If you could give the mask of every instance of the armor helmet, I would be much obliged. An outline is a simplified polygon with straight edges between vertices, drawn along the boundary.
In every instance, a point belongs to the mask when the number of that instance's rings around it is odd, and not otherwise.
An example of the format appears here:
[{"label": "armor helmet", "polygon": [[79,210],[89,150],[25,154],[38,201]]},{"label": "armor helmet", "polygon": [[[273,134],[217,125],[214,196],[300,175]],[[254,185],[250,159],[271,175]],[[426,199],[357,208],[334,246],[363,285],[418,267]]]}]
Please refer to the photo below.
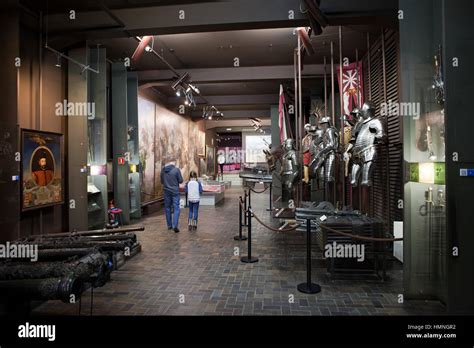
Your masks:
[{"label": "armor helmet", "polygon": [[290,150],[294,150],[294,146],[295,142],[294,139],[289,138],[285,140],[283,145],[284,149],[288,151]]},{"label": "armor helmet", "polygon": [[363,118],[365,119],[369,119],[375,117],[375,106],[373,102],[369,101],[368,101],[364,103],[361,109],[361,113]]},{"label": "armor helmet", "polygon": [[360,109],[357,107],[356,107],[349,113],[354,117],[358,118],[361,114],[362,113]]},{"label": "armor helmet", "polygon": [[325,116],[323,117],[319,120],[319,124],[329,123],[327,124],[329,124],[331,119],[330,118],[329,116]]}]

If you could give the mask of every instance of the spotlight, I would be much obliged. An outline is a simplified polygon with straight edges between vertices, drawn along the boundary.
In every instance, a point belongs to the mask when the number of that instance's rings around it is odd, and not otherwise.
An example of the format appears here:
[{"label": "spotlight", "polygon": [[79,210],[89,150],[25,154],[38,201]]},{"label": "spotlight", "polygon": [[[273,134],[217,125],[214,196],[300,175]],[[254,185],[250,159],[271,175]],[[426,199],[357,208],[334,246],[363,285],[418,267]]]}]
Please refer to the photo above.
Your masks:
[{"label": "spotlight", "polygon": [[181,95],[180,91],[178,89],[176,92],[176,96],[180,97]]},{"label": "spotlight", "polygon": [[153,48],[152,50],[152,46],[151,48],[148,44],[145,48],[145,51],[148,52],[152,52]]},{"label": "spotlight", "polygon": [[61,66],[61,58],[59,54],[57,56],[57,61],[55,65],[56,67],[60,68]]},{"label": "spotlight", "polygon": [[184,103],[185,105],[189,105],[189,102],[187,98]]}]

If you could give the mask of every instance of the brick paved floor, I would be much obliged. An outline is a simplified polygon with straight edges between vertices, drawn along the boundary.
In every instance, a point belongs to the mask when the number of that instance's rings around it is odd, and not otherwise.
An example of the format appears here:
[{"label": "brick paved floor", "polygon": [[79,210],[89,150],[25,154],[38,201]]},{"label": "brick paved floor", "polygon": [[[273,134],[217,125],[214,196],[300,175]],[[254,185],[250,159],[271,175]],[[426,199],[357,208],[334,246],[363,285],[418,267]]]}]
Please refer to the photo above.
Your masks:
[{"label": "brick paved floor", "polygon": [[[260,257],[260,262],[252,264],[241,263],[239,256],[234,255],[236,247],[240,248],[241,255],[246,255],[247,243],[232,240],[238,231],[238,196],[243,193],[241,188],[234,188],[226,192],[225,202],[216,207],[200,207],[200,222],[197,232],[189,232],[186,227],[188,209],[183,210],[180,219],[181,232],[177,234],[167,230],[164,215],[160,212],[145,217],[140,223],[145,225],[146,231],[137,233],[143,247],[142,252],[129,261],[119,270],[112,273],[111,280],[103,287],[94,290],[94,315],[376,315],[445,314],[445,308],[437,302],[407,301],[403,304],[398,304],[398,294],[402,294],[402,272],[399,266],[389,271],[390,280],[383,282],[376,279],[354,280],[335,280],[327,277],[321,251],[314,247],[313,256],[313,277],[322,287],[322,292],[315,295],[306,295],[296,291],[296,285],[306,280],[305,265],[305,236],[299,232],[277,233],[270,231],[255,223],[253,231],[253,255]],[[49,301],[36,308],[33,313],[37,315],[78,315],[78,304],[65,304],[58,301]],[[252,203],[255,213],[269,221],[269,213],[264,210],[268,205],[268,194],[252,195]],[[90,305],[89,293],[84,293],[82,303],[82,314],[86,315]],[[294,295],[294,304],[288,300]]]}]

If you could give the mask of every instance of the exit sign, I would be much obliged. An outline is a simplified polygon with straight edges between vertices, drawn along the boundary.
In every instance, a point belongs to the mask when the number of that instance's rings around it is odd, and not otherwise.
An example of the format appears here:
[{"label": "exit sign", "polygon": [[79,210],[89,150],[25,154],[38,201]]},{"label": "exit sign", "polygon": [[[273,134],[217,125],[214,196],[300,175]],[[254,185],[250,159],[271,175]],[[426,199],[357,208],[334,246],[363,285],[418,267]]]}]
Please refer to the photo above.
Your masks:
[{"label": "exit sign", "polygon": [[125,165],[125,157],[118,157],[118,164],[121,165]]}]

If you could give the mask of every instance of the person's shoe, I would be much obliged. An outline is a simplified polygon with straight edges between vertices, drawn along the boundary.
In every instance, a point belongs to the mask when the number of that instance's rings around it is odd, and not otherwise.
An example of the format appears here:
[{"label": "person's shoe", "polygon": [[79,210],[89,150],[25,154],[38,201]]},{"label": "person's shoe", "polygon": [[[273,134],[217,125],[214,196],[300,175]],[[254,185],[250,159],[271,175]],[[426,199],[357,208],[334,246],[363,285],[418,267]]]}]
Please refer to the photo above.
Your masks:
[{"label": "person's shoe", "polygon": [[190,231],[194,228],[193,227],[190,223],[188,226],[188,230]]},{"label": "person's shoe", "polygon": [[174,230],[175,234],[176,233],[180,232],[179,228],[177,227],[175,227]]},{"label": "person's shoe", "polygon": [[168,230],[172,230],[173,228],[169,226],[168,225]]},{"label": "person's shoe", "polygon": [[197,221],[194,221],[193,224],[193,229],[196,230],[197,230]]}]

